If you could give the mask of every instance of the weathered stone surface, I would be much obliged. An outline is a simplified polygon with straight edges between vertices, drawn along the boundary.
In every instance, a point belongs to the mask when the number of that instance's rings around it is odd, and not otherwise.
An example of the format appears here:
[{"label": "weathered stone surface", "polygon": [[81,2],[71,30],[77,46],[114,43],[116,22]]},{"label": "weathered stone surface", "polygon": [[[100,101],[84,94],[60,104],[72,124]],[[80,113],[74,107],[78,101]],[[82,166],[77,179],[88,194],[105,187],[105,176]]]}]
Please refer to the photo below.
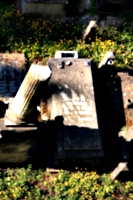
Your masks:
[{"label": "weathered stone surface", "polygon": [[117,72],[115,77],[114,77],[112,82],[110,86],[110,93],[112,100],[112,114],[113,124],[113,128],[116,133],[120,138],[122,149],[123,155],[123,159],[126,159],[133,155],[132,148],[131,149],[132,143],[132,136],[133,116],[133,93],[132,95],[133,89],[133,84],[132,86],[133,81],[132,70],[127,70],[129,71]]},{"label": "weathered stone surface", "polygon": [[121,131],[119,133],[119,137],[123,137],[125,140],[125,141],[129,142],[133,140],[133,125],[129,128],[127,129],[129,130]]},{"label": "weathered stone surface", "polygon": [[133,76],[128,73],[119,72],[118,74],[121,80],[122,97],[123,99],[123,105],[125,113],[125,115],[126,127],[128,128],[133,125]]},{"label": "weathered stone surface", "polygon": [[10,53],[12,54],[6,53],[0,53],[0,63],[5,65],[9,65],[9,66],[18,68],[22,69],[25,68],[26,59],[24,55],[25,54],[19,53]]},{"label": "weathered stone surface", "polygon": [[[71,65],[69,66],[65,65],[63,69],[57,69],[58,62],[62,61],[66,62],[67,59],[50,59],[49,63],[52,70],[52,76],[49,82],[50,99],[51,109],[51,120],[55,120],[57,127],[57,160],[74,159],[86,159],[92,157],[103,156],[103,152],[102,148],[101,137],[98,125],[96,109],[94,93],[93,79],[92,76],[91,59],[70,59]],[[84,66],[84,62],[88,62],[88,66]]]},{"label": "weathered stone surface", "polygon": [[26,66],[25,64],[26,60],[24,54],[14,53],[9,54],[5,53],[7,54],[0,54],[0,96],[13,97],[16,93],[19,87],[25,76],[26,72]]},{"label": "weathered stone surface", "polygon": [[[25,123],[25,120],[30,113],[31,113],[33,109],[36,105],[37,97],[39,98],[39,95],[37,90],[39,87],[39,83],[40,85],[41,81],[46,81],[51,75],[51,71],[48,66],[42,66],[34,64],[32,64],[26,76],[17,93],[15,97],[9,105],[9,107],[7,111],[6,112],[5,125],[14,125],[18,124]],[[29,120],[30,122],[30,119]]]}]

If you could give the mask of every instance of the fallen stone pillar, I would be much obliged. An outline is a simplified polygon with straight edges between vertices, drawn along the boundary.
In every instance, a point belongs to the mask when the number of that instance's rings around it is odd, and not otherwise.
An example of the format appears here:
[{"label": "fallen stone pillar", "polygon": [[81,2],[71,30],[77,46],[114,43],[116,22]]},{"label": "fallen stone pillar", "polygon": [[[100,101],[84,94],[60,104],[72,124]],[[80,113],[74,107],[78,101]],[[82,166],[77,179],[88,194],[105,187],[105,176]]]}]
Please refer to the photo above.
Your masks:
[{"label": "fallen stone pillar", "polygon": [[27,74],[18,91],[15,97],[9,105],[9,107],[7,111],[6,110],[5,121],[5,125],[7,126],[14,125],[18,125],[24,123],[25,123],[25,121],[33,109],[34,105],[35,107],[34,103],[38,97],[38,92],[37,92],[39,85],[42,81],[46,81],[51,75],[52,72],[48,66],[43,66],[35,64],[32,64]]}]

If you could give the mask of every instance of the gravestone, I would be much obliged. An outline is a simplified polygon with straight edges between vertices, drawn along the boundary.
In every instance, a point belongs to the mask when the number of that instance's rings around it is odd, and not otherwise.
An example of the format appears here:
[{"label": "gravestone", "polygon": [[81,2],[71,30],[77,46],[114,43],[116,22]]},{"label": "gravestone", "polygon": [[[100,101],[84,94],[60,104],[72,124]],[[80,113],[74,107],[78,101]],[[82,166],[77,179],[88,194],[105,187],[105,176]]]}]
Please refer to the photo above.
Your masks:
[{"label": "gravestone", "polygon": [[[87,159],[91,157],[99,157],[103,156],[103,151],[100,131],[98,123],[96,108],[94,88],[93,81],[93,68],[91,65],[91,59],[81,59],[65,58],[59,59],[53,58],[49,60],[49,64],[52,71],[52,76],[49,82],[49,91],[50,95],[49,100],[51,109],[50,119],[55,121],[56,126],[57,130],[56,159],[57,161]],[[58,67],[61,62],[63,63],[60,68]],[[67,64],[69,60],[69,66]]]},{"label": "gravestone", "polygon": [[45,14],[47,16],[52,16],[63,17],[65,13],[64,12],[64,7],[66,3],[67,5],[68,1],[66,0],[23,0],[19,1],[17,0],[17,6],[22,14],[26,13],[35,14]]},{"label": "gravestone", "polygon": [[13,97],[16,93],[24,78],[26,74],[26,60],[24,54],[18,53],[10,53],[12,54],[6,53],[0,53],[0,97]]},{"label": "gravestone", "polygon": [[127,129],[131,127],[132,125],[133,127],[133,72],[131,69],[131,73],[125,72],[119,72],[117,75],[120,77],[121,83],[122,92],[123,104],[125,115],[125,120]]}]

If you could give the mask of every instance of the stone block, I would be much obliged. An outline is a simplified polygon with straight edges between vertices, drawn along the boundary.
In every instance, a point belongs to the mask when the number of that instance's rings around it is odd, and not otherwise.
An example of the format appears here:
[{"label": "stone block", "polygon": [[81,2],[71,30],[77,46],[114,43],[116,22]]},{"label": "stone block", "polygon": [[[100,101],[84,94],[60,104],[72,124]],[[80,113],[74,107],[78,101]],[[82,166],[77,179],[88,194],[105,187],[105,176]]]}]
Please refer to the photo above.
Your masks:
[{"label": "stone block", "polygon": [[[52,76],[48,84],[50,96],[49,100],[51,113],[50,114],[50,119],[55,121],[57,130],[57,146],[56,157],[58,161],[67,160],[74,160],[87,159],[91,157],[99,157],[103,156],[103,150],[102,146],[101,135],[98,123],[97,113],[96,109],[95,96],[93,81],[93,69],[91,65],[91,59],[69,59],[72,65],[64,65],[64,68],[57,68],[59,62],[63,62],[65,63],[68,59],[56,59],[54,58],[49,60],[49,64],[52,71]],[[86,61],[87,65],[83,65]]]},{"label": "stone block", "polygon": [[125,122],[127,129],[131,127],[133,124],[133,78],[132,74],[131,74],[127,72],[120,72],[117,74],[120,78],[121,84],[122,97],[123,101],[123,105],[125,116]]}]

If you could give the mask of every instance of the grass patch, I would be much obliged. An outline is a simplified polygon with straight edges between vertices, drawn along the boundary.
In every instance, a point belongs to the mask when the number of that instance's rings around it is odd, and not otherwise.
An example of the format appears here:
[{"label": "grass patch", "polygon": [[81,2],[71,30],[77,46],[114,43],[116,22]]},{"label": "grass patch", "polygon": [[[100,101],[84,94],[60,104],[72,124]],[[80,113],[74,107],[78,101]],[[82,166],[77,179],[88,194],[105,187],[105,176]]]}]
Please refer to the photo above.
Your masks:
[{"label": "grass patch", "polygon": [[104,174],[100,176],[95,172],[88,172],[84,171],[84,172],[79,171],[73,172],[62,170],[60,170],[58,174],[51,174],[42,170],[32,170],[31,164],[26,168],[11,169],[1,170],[0,173],[0,195],[1,199],[26,199],[30,200],[35,199],[49,199],[53,200],[66,199],[80,199],[80,200],[84,199],[88,200],[89,199],[129,199],[133,199],[133,182],[127,181],[129,182],[123,183],[116,180],[112,181],[110,174]]},{"label": "grass patch", "polygon": [[0,10],[0,37],[1,43],[0,48],[0,52],[18,52],[25,53],[29,63],[36,57],[44,58],[53,56],[57,50],[78,50],[80,57],[88,58],[92,57],[97,64],[101,61],[105,54],[107,50],[112,50],[116,52],[116,59],[115,66],[119,68],[124,68],[133,67],[133,35],[132,33],[133,27],[131,23],[130,26],[125,26],[123,30],[119,31],[114,27],[109,27],[105,30],[97,29],[96,37],[96,41],[86,45],[82,37],[82,32],[84,29],[84,27],[80,25],[73,19],[67,23],[62,23],[57,19],[50,17],[49,19],[44,16],[43,17],[26,15],[20,16],[19,11],[15,9],[14,5],[7,6],[3,5]]}]

